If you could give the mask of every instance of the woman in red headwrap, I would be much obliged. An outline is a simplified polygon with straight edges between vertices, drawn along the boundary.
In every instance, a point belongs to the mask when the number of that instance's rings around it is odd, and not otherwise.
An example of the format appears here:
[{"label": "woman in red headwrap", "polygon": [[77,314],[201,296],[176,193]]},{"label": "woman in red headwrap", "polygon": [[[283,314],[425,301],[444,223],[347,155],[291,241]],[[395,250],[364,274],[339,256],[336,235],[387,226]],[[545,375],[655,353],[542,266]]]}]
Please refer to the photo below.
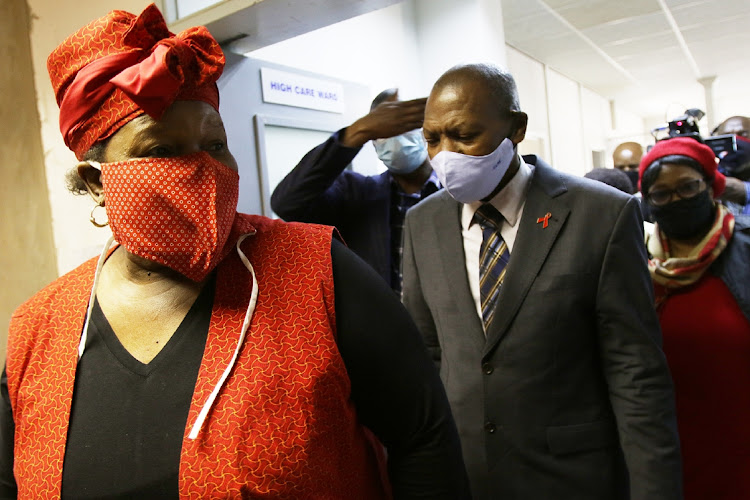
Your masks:
[{"label": "woman in red headwrap", "polygon": [[[334,239],[331,227],[286,223],[236,212],[239,178],[218,111],[217,80],[225,63],[222,51],[204,27],[172,35],[153,4],[138,16],[117,10],[77,31],[51,54],[47,63],[59,105],[62,136],[79,159],[76,184],[104,208],[114,237],[100,255],[48,286],[13,313],[0,401],[0,497],[43,498],[234,498],[302,499],[463,498],[468,492],[457,434],[440,380],[407,313],[377,275]],[[382,466],[384,445],[388,454],[387,472]]]},{"label": "woman in red headwrap", "polygon": [[717,169],[717,161],[711,148],[691,138],[674,138],[658,142],[639,164],[640,189],[656,221],[654,233],[647,236],[647,247],[650,255],[649,266],[654,284],[655,299],[663,334],[663,346],[674,380],[678,423],[683,459],[684,495],[686,500],[745,500],[750,498],[750,393],[750,263],[750,220],[745,216],[734,216],[714,200],[724,191],[725,178]]}]

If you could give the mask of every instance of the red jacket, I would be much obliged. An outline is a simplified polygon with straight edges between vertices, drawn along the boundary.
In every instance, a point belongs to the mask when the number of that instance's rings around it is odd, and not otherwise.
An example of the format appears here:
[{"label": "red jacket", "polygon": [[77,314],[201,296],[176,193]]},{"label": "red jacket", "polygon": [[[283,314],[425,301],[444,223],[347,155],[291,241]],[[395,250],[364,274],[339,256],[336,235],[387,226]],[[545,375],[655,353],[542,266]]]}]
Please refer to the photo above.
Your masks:
[{"label": "red jacket", "polygon": [[[253,278],[234,250],[218,267],[215,298],[206,346],[188,417],[181,454],[179,490],[181,498],[243,498],[324,499],[337,498],[380,499],[388,496],[379,447],[359,423],[350,396],[350,382],[335,342],[334,293],[330,253],[331,227],[281,223],[257,216],[240,215],[236,224],[241,233],[254,233],[240,245],[257,275],[258,298],[246,336],[226,381],[219,385],[221,374],[231,365],[251,296]],[[96,263],[95,258],[47,286],[14,313],[10,326],[7,362],[8,387],[15,423],[14,472],[21,498],[59,498],[67,432],[78,357],[77,352],[92,287]],[[218,384],[220,389],[195,440],[187,437],[208,397]]]}]

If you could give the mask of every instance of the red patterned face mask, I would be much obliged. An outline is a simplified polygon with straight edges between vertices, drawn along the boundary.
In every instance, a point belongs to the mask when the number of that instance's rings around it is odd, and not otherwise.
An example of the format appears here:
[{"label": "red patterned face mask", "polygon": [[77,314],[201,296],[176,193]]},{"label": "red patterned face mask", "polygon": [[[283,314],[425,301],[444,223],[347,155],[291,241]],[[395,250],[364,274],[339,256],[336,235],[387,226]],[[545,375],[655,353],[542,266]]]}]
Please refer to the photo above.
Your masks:
[{"label": "red patterned face mask", "polygon": [[239,187],[239,175],[204,151],[189,155],[171,158],[144,158],[101,164],[101,177],[105,195],[105,206],[110,226],[117,241],[133,254],[162,264],[197,282],[203,280],[230,251],[232,243],[227,241],[235,218]]}]

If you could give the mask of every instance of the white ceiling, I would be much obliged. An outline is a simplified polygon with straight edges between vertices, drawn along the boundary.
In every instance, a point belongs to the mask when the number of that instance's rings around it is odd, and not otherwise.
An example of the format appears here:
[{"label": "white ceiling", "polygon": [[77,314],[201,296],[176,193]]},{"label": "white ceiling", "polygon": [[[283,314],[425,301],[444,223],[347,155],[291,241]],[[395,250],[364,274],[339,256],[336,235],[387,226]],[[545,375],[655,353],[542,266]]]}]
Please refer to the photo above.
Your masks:
[{"label": "white ceiling", "polygon": [[[688,108],[698,107],[706,111],[704,87],[697,80],[706,77],[716,77],[713,90],[717,114],[748,114],[740,111],[732,112],[731,95],[742,95],[746,102],[750,97],[750,0],[502,0],[505,36],[506,43],[587,87],[642,116],[664,120],[672,119]],[[714,124],[727,116],[715,116]]]}]

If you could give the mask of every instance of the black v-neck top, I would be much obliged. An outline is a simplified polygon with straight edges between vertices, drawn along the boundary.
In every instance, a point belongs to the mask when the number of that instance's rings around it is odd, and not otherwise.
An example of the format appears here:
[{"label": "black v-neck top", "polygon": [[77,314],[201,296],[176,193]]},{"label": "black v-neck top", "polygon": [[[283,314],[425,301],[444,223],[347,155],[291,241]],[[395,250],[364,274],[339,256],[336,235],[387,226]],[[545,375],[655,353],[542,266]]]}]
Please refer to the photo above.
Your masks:
[{"label": "black v-neck top", "polygon": [[178,467],[184,430],[206,340],[210,321],[215,285],[212,279],[203,289],[174,333],[162,350],[147,365],[138,361],[121,344],[96,300],[92,310],[84,356],[80,360],[77,371],[63,471],[62,498],[90,499],[109,498],[169,499],[178,497]]},{"label": "black v-neck top", "polygon": [[[167,344],[152,361],[145,365],[131,356],[117,338],[96,301],[93,307],[85,351],[78,365],[63,470],[62,499],[177,499],[181,447],[190,404],[208,333],[216,283],[208,282]],[[361,423],[371,429],[388,449],[389,473],[395,498],[461,499],[466,482],[457,434],[439,377],[410,317],[386,283],[362,260],[336,240],[332,245],[337,333],[337,344],[351,381],[351,396]],[[0,499],[17,497],[12,467],[14,426],[4,369],[0,386]]]}]

